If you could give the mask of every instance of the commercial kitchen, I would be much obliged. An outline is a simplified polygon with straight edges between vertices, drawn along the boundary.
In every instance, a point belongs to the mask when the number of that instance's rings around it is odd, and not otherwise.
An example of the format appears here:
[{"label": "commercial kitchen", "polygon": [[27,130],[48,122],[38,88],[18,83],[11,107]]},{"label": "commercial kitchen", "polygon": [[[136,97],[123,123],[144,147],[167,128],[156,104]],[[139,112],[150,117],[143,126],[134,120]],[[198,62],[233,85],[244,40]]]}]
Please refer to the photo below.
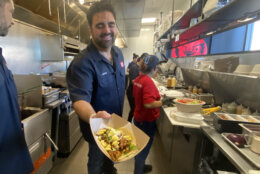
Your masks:
[{"label": "commercial kitchen", "polygon": [[[125,69],[132,60],[134,53],[140,55],[145,52],[155,55],[160,59],[157,75],[153,80],[161,95],[166,96],[167,100],[160,109],[160,115],[157,121],[157,132],[147,162],[153,166],[152,174],[193,174],[236,173],[255,174],[260,173],[260,27],[260,0],[254,0],[110,0],[114,7],[117,15],[116,21],[118,32],[115,45],[123,51]],[[14,25],[10,30],[8,36],[0,38],[0,43],[8,68],[12,71],[18,92],[18,98],[26,142],[34,165],[34,173],[42,174],[73,173],[87,173],[87,161],[88,145],[82,137],[77,114],[73,108],[66,82],[66,70],[78,53],[86,48],[91,41],[86,13],[89,8],[96,0],[13,0],[15,9],[14,14]],[[186,108],[181,108],[183,103],[179,102],[183,98],[202,100],[204,105],[200,105],[194,112]],[[119,174],[133,173],[134,158],[115,165]],[[123,118],[127,119],[129,108],[127,98],[125,95]]]}]

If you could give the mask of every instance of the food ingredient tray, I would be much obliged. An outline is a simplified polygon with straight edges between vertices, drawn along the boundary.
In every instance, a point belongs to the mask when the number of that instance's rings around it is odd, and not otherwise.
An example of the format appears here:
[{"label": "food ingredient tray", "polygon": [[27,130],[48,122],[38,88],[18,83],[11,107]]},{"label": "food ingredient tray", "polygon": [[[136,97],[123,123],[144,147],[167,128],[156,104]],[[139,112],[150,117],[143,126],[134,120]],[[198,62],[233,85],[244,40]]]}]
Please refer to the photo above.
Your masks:
[{"label": "food ingredient tray", "polygon": [[240,153],[248,160],[259,169],[260,169],[260,155],[256,153],[255,153],[249,149],[249,147],[240,148],[235,145],[234,143],[230,141],[227,137],[230,133],[223,133],[221,134],[224,139],[234,148]]},{"label": "food ingredient tray", "polygon": [[61,92],[58,91],[54,91],[56,92],[47,93],[50,95],[44,95],[42,96],[43,102],[44,107],[45,105],[50,103],[59,99],[59,93]]},{"label": "food ingredient tray", "polygon": [[225,113],[215,112],[216,113],[211,113],[211,115],[213,118],[213,125],[217,131],[221,133],[224,132],[238,133],[242,133],[242,128],[237,124],[241,123],[254,124],[260,125],[260,121],[258,117],[257,116],[245,115],[229,114]]}]

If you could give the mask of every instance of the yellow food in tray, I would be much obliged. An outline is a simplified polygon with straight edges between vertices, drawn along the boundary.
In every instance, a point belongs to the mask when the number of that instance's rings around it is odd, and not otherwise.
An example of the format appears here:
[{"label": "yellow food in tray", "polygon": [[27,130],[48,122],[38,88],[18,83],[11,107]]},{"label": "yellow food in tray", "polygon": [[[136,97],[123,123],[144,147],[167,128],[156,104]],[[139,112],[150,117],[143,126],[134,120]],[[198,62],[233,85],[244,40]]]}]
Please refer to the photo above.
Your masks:
[{"label": "yellow food in tray", "polygon": [[136,147],[136,146],[137,145],[133,144],[131,135],[124,134],[122,131],[109,127],[105,128],[103,128],[99,130],[96,134],[98,136],[98,140],[101,144],[103,148],[107,151],[113,161],[118,161],[118,160],[121,156],[130,154]]}]

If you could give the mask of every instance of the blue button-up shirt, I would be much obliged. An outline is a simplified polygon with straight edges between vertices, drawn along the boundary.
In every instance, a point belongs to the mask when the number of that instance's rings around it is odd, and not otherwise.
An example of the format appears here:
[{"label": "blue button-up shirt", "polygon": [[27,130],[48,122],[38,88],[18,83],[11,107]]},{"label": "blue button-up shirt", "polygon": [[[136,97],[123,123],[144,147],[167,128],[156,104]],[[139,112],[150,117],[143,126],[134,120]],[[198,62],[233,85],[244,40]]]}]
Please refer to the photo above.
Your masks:
[{"label": "blue button-up shirt", "polygon": [[33,167],[29,152],[25,140],[24,135],[20,118],[20,113],[17,96],[17,90],[13,78],[11,71],[7,67],[4,59],[2,55],[2,48],[0,48],[0,169],[1,173],[17,173],[26,174],[30,173],[33,169]]},{"label": "blue button-up shirt", "polygon": [[[69,67],[67,71],[67,82],[71,98],[73,102],[80,100],[86,101],[90,103],[96,112],[104,110],[111,114],[115,113],[121,116],[123,111],[124,96],[125,90],[125,74],[124,61],[122,53],[118,48],[113,46],[111,50],[112,55],[113,59],[113,65],[103,56],[101,55],[92,43],[88,47],[79,54],[78,57],[73,60]],[[89,140],[89,137],[92,137],[91,132],[89,128],[89,124],[84,122],[80,119],[81,130],[86,140]]]}]

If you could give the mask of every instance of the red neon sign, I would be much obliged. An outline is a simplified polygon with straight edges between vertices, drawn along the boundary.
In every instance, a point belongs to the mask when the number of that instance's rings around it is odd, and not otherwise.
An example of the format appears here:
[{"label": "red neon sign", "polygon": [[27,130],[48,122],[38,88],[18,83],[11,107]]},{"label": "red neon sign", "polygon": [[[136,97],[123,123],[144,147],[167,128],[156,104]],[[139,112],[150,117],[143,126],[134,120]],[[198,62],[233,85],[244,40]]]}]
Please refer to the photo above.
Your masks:
[{"label": "red neon sign", "polygon": [[203,39],[201,39],[196,41],[177,47],[172,49],[172,58],[181,57],[193,56],[202,55],[207,55],[208,51],[208,46],[205,40]]}]

